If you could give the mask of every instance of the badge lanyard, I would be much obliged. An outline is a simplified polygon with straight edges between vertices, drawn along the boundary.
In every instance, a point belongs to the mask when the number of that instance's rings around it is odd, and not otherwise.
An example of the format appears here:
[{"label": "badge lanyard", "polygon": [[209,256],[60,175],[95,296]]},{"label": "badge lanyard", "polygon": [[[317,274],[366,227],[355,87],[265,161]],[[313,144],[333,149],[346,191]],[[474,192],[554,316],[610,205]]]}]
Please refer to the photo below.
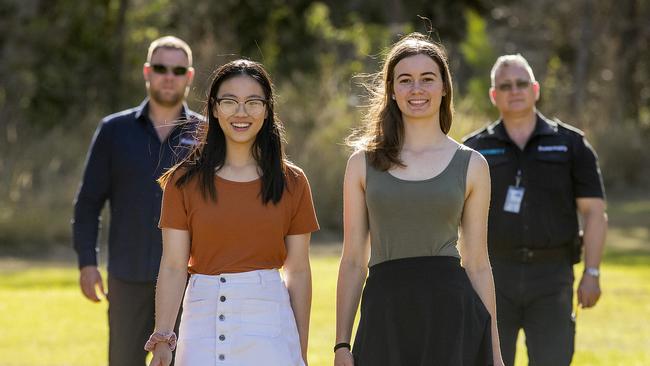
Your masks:
[{"label": "badge lanyard", "polygon": [[521,169],[518,169],[517,174],[515,180],[515,185],[510,185],[507,192],[506,199],[504,205],[504,211],[517,214],[520,212],[521,204],[523,200],[525,189],[524,187],[521,187],[522,173]]}]

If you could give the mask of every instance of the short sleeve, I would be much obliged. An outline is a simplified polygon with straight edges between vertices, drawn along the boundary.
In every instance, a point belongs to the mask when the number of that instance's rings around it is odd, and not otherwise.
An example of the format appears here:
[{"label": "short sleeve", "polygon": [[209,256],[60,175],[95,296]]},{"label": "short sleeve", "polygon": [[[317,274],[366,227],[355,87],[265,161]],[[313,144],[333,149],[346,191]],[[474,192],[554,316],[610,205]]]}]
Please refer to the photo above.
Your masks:
[{"label": "short sleeve", "polygon": [[161,228],[169,228],[183,230],[188,230],[187,217],[187,208],[182,188],[177,187],[176,183],[179,174],[174,174],[164,187],[159,226]]},{"label": "short sleeve", "polygon": [[594,197],[605,198],[605,193],[601,172],[598,163],[598,159],[596,154],[591,146],[582,136],[575,147],[575,157],[572,168],[572,175],[575,195],[577,198],[586,197]]},{"label": "short sleeve", "polygon": [[300,172],[296,179],[296,189],[294,194],[292,207],[293,211],[287,235],[294,235],[310,233],[319,230],[319,226],[314,208],[310,186],[308,181],[304,173]]}]

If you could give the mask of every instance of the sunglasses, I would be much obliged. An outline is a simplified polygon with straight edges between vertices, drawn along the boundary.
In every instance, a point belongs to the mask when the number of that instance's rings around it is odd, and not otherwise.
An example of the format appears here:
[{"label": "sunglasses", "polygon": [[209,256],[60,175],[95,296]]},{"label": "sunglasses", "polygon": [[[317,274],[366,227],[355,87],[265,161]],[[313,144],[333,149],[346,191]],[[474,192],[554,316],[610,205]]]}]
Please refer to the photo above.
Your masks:
[{"label": "sunglasses", "polygon": [[523,90],[528,88],[531,84],[531,81],[527,80],[517,80],[514,84],[512,83],[507,83],[499,84],[497,87],[498,90],[503,92],[507,92],[512,91],[515,87],[519,90]]},{"label": "sunglasses", "polygon": [[153,64],[152,66],[151,64],[151,69],[157,74],[167,74],[169,70],[170,71],[176,76],[181,76],[186,74],[188,70],[188,67],[180,66],[172,66],[174,67],[169,66],[169,67],[162,64]]}]

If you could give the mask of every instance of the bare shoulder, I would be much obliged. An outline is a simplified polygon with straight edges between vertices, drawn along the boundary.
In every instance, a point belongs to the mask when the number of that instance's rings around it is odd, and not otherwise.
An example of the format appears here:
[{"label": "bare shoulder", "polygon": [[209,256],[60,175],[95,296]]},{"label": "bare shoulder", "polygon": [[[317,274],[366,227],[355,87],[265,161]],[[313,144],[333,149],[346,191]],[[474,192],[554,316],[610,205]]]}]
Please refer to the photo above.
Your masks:
[{"label": "bare shoulder", "polygon": [[348,160],[346,171],[350,173],[365,173],[366,159],[366,155],[364,150],[358,150],[351,154]]},{"label": "bare shoulder", "polygon": [[470,169],[475,169],[484,170],[489,173],[489,166],[487,161],[484,156],[475,150],[468,148],[467,149],[471,150],[470,163]]},{"label": "bare shoulder", "polygon": [[359,183],[363,186],[365,186],[366,166],[366,154],[364,150],[358,150],[353,153],[349,158],[347,164],[345,175],[345,180],[349,182],[355,182]]},{"label": "bare shoulder", "polygon": [[487,161],[483,155],[472,149],[466,148],[471,150],[470,158],[467,175],[469,185],[473,186],[479,184],[479,185],[490,184],[490,177],[489,166]]},{"label": "bare shoulder", "polygon": [[366,151],[364,150],[357,150],[351,154],[348,160],[348,165],[363,165],[365,166],[366,155]]}]

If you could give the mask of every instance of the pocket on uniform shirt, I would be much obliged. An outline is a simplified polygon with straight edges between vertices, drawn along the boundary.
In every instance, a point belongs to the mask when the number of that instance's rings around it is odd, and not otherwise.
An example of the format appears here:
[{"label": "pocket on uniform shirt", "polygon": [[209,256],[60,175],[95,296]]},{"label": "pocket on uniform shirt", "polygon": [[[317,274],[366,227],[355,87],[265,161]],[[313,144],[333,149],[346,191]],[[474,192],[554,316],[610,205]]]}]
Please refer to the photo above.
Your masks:
[{"label": "pocket on uniform shirt", "polygon": [[280,304],[274,301],[264,300],[250,299],[243,301],[241,310],[242,330],[244,334],[258,336],[276,337],[281,333],[280,310]]},{"label": "pocket on uniform shirt", "polygon": [[571,187],[571,176],[570,157],[567,152],[538,152],[535,156],[537,163],[537,167],[530,169],[528,173],[532,183],[547,191],[565,191]]},{"label": "pocket on uniform shirt", "polygon": [[492,155],[488,154],[484,156],[487,161],[490,168],[494,168],[494,167],[502,165],[510,161],[510,158],[504,153],[502,154]]},{"label": "pocket on uniform shirt", "polygon": [[569,160],[569,156],[568,152],[561,152],[538,152],[536,155],[536,159],[543,162],[547,163],[560,164],[567,163]]}]

